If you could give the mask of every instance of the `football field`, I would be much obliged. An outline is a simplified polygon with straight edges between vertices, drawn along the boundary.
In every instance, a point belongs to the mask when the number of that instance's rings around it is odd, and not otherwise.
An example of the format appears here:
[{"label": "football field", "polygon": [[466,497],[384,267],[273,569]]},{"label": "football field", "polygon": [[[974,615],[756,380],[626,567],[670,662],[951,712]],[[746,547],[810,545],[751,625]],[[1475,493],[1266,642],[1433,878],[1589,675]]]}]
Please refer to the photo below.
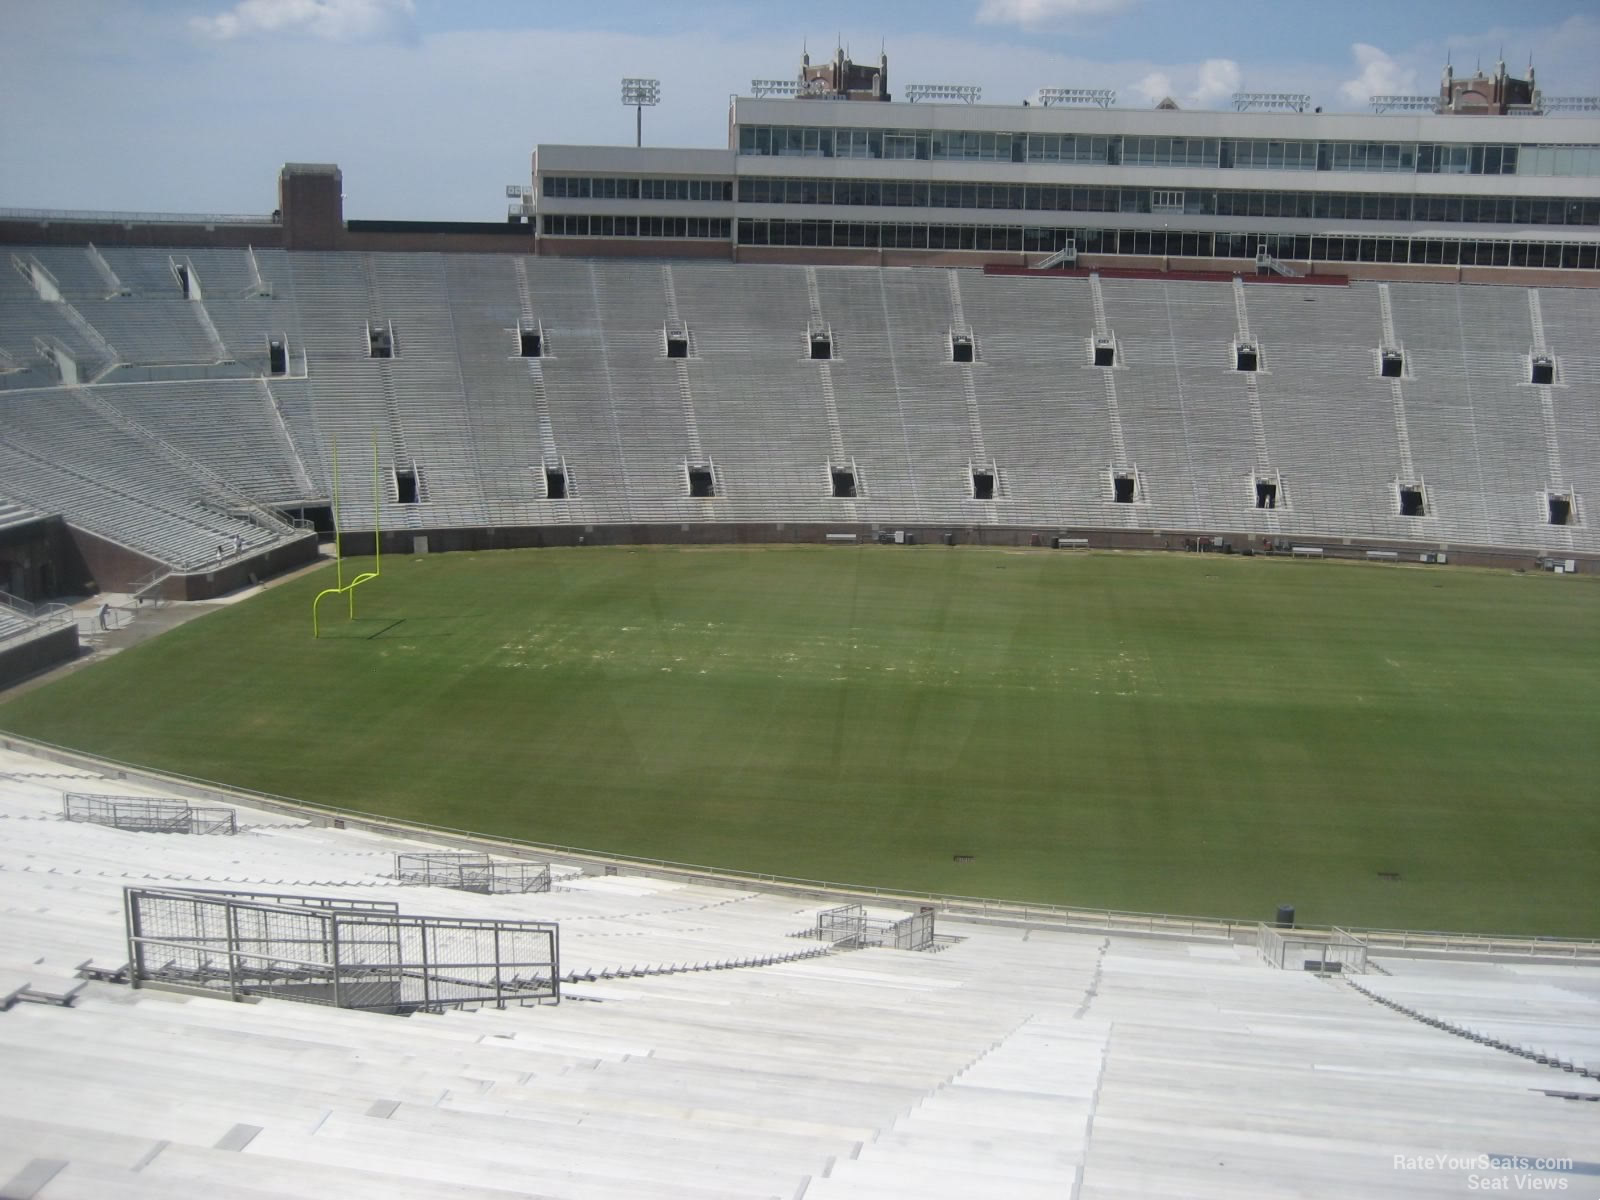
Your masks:
[{"label": "football field", "polygon": [[308,800],[543,842],[835,881],[1136,910],[1270,919],[1277,903],[1295,904],[1302,922],[1593,936],[1600,933],[1600,583],[1589,578],[1238,557],[883,547],[586,548],[384,558],[382,579],[361,587],[354,623],[335,596],[324,602],[324,638],[311,639],[310,599],[333,580],[330,565],[0,704],[0,728],[120,759]]}]

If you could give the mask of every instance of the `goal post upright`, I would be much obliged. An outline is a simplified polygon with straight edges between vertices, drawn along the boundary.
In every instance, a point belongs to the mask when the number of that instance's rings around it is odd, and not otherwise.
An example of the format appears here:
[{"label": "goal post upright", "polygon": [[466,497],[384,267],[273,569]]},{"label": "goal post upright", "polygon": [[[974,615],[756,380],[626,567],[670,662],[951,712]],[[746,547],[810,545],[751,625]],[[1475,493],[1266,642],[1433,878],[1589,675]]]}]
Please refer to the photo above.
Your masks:
[{"label": "goal post upright", "polygon": [[339,505],[340,479],[336,436],[332,441],[332,513],[335,538],[336,587],[319,591],[312,601],[313,639],[320,637],[319,604],[328,595],[346,594],[349,620],[355,618],[355,589],[361,584],[381,577],[381,507],[380,468],[377,437],[375,431],[372,436],[373,458],[374,565],[373,571],[359,573],[346,585],[343,576],[342,530]]}]

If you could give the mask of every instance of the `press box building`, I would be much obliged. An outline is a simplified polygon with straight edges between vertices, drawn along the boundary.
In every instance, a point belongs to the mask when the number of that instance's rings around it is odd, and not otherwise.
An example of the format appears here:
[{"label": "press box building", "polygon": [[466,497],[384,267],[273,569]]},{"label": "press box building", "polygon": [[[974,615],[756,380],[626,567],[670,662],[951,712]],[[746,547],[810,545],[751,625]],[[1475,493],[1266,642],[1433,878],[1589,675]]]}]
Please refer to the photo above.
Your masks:
[{"label": "press box building", "polygon": [[1111,92],[1046,87],[1025,105],[975,104],[977,88],[909,87],[896,99],[889,88],[887,58],[865,68],[840,54],[822,67],[804,61],[797,81],[753,81],[752,94],[731,100],[727,149],[538,145],[531,188],[513,187],[512,220],[530,222],[539,254],[700,256],[751,261],[903,265],[1053,264],[1191,270],[1261,269],[1383,278],[1577,283],[1600,264],[1600,104],[1592,97],[1545,98],[1530,78],[1444,72],[1438,97],[1373,97],[1372,114],[1324,113],[1301,95],[1239,95],[1234,111],[1186,111],[1169,100],[1151,109],[1117,108]]}]

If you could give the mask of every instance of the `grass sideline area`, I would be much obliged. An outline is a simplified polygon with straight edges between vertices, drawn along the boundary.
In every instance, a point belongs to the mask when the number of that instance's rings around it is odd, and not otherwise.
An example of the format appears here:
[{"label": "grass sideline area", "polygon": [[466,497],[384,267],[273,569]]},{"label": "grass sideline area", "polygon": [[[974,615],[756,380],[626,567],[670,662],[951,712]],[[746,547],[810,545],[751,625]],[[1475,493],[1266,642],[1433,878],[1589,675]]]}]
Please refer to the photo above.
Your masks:
[{"label": "grass sideline area", "polygon": [[1279,902],[1295,904],[1302,922],[1578,936],[1600,934],[1600,585],[1586,578],[1217,556],[796,545],[792,547],[553,549],[384,559],[382,580],[363,586],[353,624],[337,596],[325,602],[323,640],[310,638],[310,598],[333,579],[330,565],[0,704],[0,728],[125,760],[297,797],[502,835],[802,877],[1089,906],[1268,919]]}]

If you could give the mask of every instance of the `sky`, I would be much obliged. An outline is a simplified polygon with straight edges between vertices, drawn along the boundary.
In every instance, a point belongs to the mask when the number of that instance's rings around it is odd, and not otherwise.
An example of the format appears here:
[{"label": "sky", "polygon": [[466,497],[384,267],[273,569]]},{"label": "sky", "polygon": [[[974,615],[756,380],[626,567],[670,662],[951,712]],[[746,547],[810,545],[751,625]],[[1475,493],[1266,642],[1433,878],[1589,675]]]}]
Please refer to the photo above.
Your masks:
[{"label": "sky", "polygon": [[346,217],[496,221],[505,218],[505,185],[530,181],[529,153],[537,143],[632,144],[635,113],[619,103],[621,76],[659,77],[662,102],[644,113],[644,142],[659,146],[725,146],[728,98],[748,92],[752,78],[794,78],[803,45],[819,60],[841,42],[860,61],[887,50],[891,92],[910,82],[981,85],[984,103],[1017,104],[1043,86],[1110,87],[1124,107],[1145,107],[1170,94],[1182,107],[1227,108],[1235,90],[1305,92],[1328,111],[1365,111],[1371,93],[1434,93],[1447,56],[1460,72],[1504,58],[1515,74],[1533,62],[1546,95],[1600,94],[1600,4],[1561,0],[1118,0],[818,0],[781,4],[739,4],[700,0],[611,0],[602,4],[493,0],[0,0],[0,207],[112,211],[259,214],[275,208],[277,171],[284,162],[335,162],[343,169]]}]

